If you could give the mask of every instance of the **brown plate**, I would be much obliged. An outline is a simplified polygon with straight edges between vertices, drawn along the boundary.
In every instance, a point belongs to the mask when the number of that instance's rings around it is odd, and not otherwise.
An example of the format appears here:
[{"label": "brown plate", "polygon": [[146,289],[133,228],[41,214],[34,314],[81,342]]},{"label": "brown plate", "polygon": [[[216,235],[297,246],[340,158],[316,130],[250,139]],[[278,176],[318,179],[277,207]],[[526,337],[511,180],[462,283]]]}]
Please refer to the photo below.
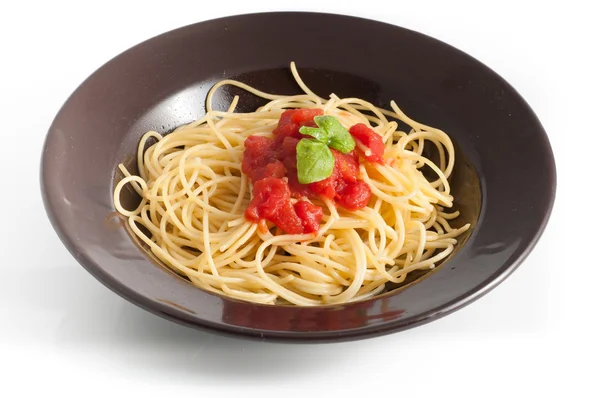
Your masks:
[{"label": "brown plate", "polygon": [[[556,176],[553,155],[543,127],[522,97],[502,78],[472,57],[435,39],[393,25],[346,16],[310,13],[269,13],[236,16],[208,21],[174,30],[137,45],[103,65],[75,91],[60,110],[47,135],[41,163],[41,185],[47,213],[58,235],[76,259],[95,277],[118,294],[149,311],[182,324],[230,334],[290,341],[336,341],[384,334],[422,324],[451,313],[487,293],[513,272],[535,245],[550,216],[555,194]],[[323,96],[335,91],[339,96],[358,96],[385,107],[393,98],[409,116],[447,131],[460,152],[451,185],[462,218],[475,226],[462,240],[460,249],[445,264],[414,283],[371,300],[351,304],[308,308],[251,304],[205,292],[157,264],[128,232],[121,218],[115,214],[112,198],[117,163],[131,161],[140,136],[150,128],[164,133],[202,116],[206,92],[215,81],[232,76],[266,91],[291,94],[299,93],[287,67],[293,59],[310,88]],[[236,89],[224,89],[216,99],[225,106]],[[261,103],[249,96],[241,99],[249,111]]]}]

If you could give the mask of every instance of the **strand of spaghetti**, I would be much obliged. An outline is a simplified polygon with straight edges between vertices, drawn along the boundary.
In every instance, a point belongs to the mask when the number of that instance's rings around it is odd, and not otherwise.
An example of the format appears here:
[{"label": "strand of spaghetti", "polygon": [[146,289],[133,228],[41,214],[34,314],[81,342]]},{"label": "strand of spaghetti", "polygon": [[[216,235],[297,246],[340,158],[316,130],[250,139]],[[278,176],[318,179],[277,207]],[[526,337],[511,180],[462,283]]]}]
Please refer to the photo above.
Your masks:
[{"label": "strand of spaghetti", "polygon": [[333,296],[324,296],[324,301],[328,303],[340,303],[350,301],[356,294],[362,285],[367,267],[366,258],[365,247],[357,232],[354,230],[345,230],[342,234],[347,235],[347,239],[353,243],[352,247],[355,259],[354,277],[352,283],[340,294]]},{"label": "strand of spaghetti", "polygon": [[258,113],[262,114],[264,112],[275,109],[280,112],[284,109],[299,108],[304,108],[317,106],[323,104],[323,100],[317,96],[313,94],[300,94],[302,95],[289,96],[274,100],[265,105],[258,109]]},{"label": "strand of spaghetti", "polygon": [[317,98],[322,102],[326,101],[322,98],[318,96],[308,88],[308,87],[303,81],[300,76],[296,67],[296,66],[295,62],[291,62],[290,65],[291,72],[296,82],[302,91],[309,95],[311,95]]},{"label": "strand of spaghetti", "polygon": [[264,270],[262,262],[262,257],[265,250],[270,246],[278,241],[282,241],[280,236],[276,236],[264,241],[257,250],[255,263],[257,272],[263,279],[265,286],[281,297],[294,304],[301,305],[317,305],[320,303],[316,300],[308,299],[276,283],[267,277],[267,275]]},{"label": "strand of spaghetti", "polygon": [[372,282],[362,288],[359,291],[355,297],[351,300],[352,302],[365,300],[373,297],[383,292],[385,288],[385,279],[380,279],[382,280]]},{"label": "strand of spaghetti", "polygon": [[[139,196],[142,197],[144,196],[144,191],[140,185],[133,180],[132,181],[131,179],[130,184]],[[127,170],[123,164],[118,165],[119,170],[122,172],[124,178],[133,176],[132,175],[132,174]],[[140,176],[141,178],[145,180],[144,178]]]},{"label": "strand of spaghetti", "polygon": [[307,279],[314,281],[321,281],[327,283],[334,283],[335,279],[331,276],[325,273],[318,269],[310,267],[306,265],[293,262],[281,262],[276,264],[270,265],[264,269],[268,272],[273,272],[281,270],[291,270],[299,274],[302,278]]},{"label": "strand of spaghetti", "polygon": [[294,278],[290,283],[291,286],[295,288],[299,292],[301,292],[307,295],[318,296],[327,296],[340,294],[343,290],[343,287],[337,285],[315,282],[299,278]]},{"label": "strand of spaghetti", "polygon": [[454,167],[455,158],[454,153],[454,147],[452,142],[448,136],[444,132],[440,130],[417,122],[413,120],[403,113],[395,102],[391,100],[390,105],[394,111],[399,117],[399,119],[412,127],[432,132],[437,134],[439,140],[441,140],[449,152],[448,161],[444,174],[447,179],[452,171]]},{"label": "strand of spaghetti", "polygon": [[396,278],[400,274],[408,274],[408,273],[418,269],[425,269],[430,268],[430,266],[446,257],[451,254],[454,248],[454,245],[448,245],[443,251],[436,255],[424,261],[417,263],[412,264],[409,266],[403,268],[395,273]]},{"label": "strand of spaghetti", "polygon": [[138,176],[132,176],[130,175],[120,180],[115,188],[113,196],[113,200],[116,210],[123,215],[130,217],[137,215],[146,204],[145,200],[143,199],[136,209],[132,211],[127,210],[121,205],[120,198],[120,194],[123,187],[128,184],[132,182],[138,183],[143,191],[147,190],[147,184],[145,180]]},{"label": "strand of spaghetti", "polygon": [[221,244],[219,247],[219,252],[225,252],[235,244],[233,243],[239,242],[241,237],[256,224],[245,221],[235,232],[229,234],[225,240]]},{"label": "strand of spaghetti", "polygon": [[226,79],[220,81],[213,85],[207,94],[206,105],[207,113],[212,112],[212,98],[216,90],[221,87],[227,85],[235,86],[251,93],[256,96],[270,100],[274,100],[279,98],[283,98],[285,96],[271,94],[258,90],[244,83],[234,80]]},{"label": "strand of spaghetti", "polygon": [[[345,98],[339,100],[336,104],[337,106],[346,105],[357,105],[361,107],[366,110],[373,112],[376,118],[381,121],[383,125],[390,123],[385,116],[381,111],[380,108],[376,107],[370,103],[364,100],[357,98]],[[352,109],[356,111],[356,108]]]},{"label": "strand of spaghetti", "polygon": [[216,278],[209,274],[191,270],[188,268],[183,266],[174,258],[165,251],[160,248],[157,244],[146,236],[139,228],[135,223],[135,219],[131,217],[128,222],[130,228],[135,231],[137,236],[144,241],[145,244],[159,252],[164,259],[170,262],[174,267],[180,271],[185,274],[190,274],[207,281],[225,279],[223,280],[228,281],[231,283],[235,283],[244,282],[237,278]]},{"label": "strand of spaghetti", "polygon": [[161,135],[154,131],[149,131],[143,135],[138,145],[137,161],[139,174],[142,179],[147,180],[146,172],[144,166],[143,156],[144,152],[144,148],[149,138],[154,138],[158,141],[162,139]]}]

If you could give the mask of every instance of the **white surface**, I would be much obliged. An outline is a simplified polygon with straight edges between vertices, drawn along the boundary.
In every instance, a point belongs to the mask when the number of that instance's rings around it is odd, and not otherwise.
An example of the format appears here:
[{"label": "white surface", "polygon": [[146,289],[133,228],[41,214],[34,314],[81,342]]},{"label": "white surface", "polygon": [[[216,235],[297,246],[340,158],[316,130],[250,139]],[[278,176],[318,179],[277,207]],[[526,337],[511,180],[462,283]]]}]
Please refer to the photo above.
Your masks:
[{"label": "white surface", "polygon": [[[2,6],[0,29],[0,107],[2,115],[2,253],[0,268],[0,397],[44,395],[60,392],[66,396],[122,396],[126,387],[136,396],[207,396],[211,393],[236,396],[342,397],[361,388],[361,396],[513,396],[557,392],[581,396],[599,396],[595,380],[598,367],[598,281],[600,262],[597,253],[598,181],[587,169],[598,162],[599,27],[596,10],[589,3],[570,1],[558,6],[522,1],[389,1],[372,1],[341,5],[326,1],[303,1],[301,8],[282,1],[219,2],[204,6],[202,0],[182,2],[93,2],[69,7],[66,2],[11,2]],[[300,346],[253,343],[217,337],[176,325],[144,312],[112,293],[83,270],[63,247],[47,220],[39,193],[38,170],[43,138],[57,110],[79,83],[107,60],[138,42],[182,25],[229,14],[294,9],[352,14],[385,21],[430,34],[473,55],[501,74],[525,97],[543,122],[553,144],[558,168],[559,187],[554,214],[542,240],[520,269],[490,294],[459,312],[425,326],[394,335],[351,343]]]}]

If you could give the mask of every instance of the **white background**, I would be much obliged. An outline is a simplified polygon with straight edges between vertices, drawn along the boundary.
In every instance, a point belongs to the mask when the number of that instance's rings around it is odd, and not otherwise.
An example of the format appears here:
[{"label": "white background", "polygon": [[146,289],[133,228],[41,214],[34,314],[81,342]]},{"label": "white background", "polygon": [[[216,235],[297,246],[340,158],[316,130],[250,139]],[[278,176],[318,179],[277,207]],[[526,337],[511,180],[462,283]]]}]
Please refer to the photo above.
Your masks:
[{"label": "white background", "polygon": [[[338,2],[302,0],[297,7],[290,1],[243,1],[81,2],[77,5],[57,0],[46,2],[4,2],[0,11],[1,214],[0,315],[0,396],[115,396],[128,395],[150,397],[209,396],[272,397],[345,397],[354,392],[361,396],[452,396],[469,397],[543,396],[555,392],[579,397],[598,396],[599,310],[598,174],[591,173],[599,158],[600,23],[592,2],[572,1],[550,6],[549,2],[508,1],[376,1]],[[390,22],[434,36],[473,55],[501,74],[525,97],[541,119],[551,139],[557,161],[559,186],[554,213],[542,240],[520,269],[491,293],[461,311],[427,325],[398,334],[363,341],[325,345],[283,345],[248,342],[219,337],[178,326],[141,310],[115,295],[86,273],[65,250],[48,222],[40,199],[38,170],[43,138],[56,112],[76,86],[107,60],[142,40],[186,24],[232,14],[293,9],[344,13]],[[508,140],[513,138],[519,132],[506,132]]]}]

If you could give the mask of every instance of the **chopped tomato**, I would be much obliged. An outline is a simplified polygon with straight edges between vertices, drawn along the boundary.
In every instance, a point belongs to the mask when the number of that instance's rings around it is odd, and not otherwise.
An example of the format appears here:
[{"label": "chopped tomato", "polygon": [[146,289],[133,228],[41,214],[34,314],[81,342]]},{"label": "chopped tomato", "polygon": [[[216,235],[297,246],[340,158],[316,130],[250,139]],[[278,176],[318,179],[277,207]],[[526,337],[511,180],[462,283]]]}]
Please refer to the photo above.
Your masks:
[{"label": "chopped tomato", "polygon": [[313,120],[315,116],[323,115],[323,109],[293,109],[284,111],[281,116],[277,126],[273,132],[276,137],[275,141],[279,144],[287,137],[291,137],[300,139],[304,136],[299,131],[300,127],[305,126],[317,127]]},{"label": "chopped tomato", "polygon": [[294,109],[288,109],[282,113],[278,122],[278,127],[281,127],[288,124],[293,123],[292,120],[292,115],[297,111]]},{"label": "chopped tomato", "polygon": [[346,154],[344,154],[336,150],[332,150],[336,161],[335,166],[338,170],[340,176],[344,181],[349,182],[355,182],[358,177],[358,169],[359,165],[358,158],[358,154],[356,151],[352,151]]},{"label": "chopped tomato", "polygon": [[255,182],[253,189],[253,197],[245,212],[246,218],[254,222],[259,222],[262,218],[271,221],[285,232],[289,234],[299,234],[304,232],[302,221],[295,211],[291,203],[291,193],[288,185],[283,179],[268,177]]},{"label": "chopped tomato", "polygon": [[287,178],[288,176],[288,184],[292,192],[292,196],[296,198],[307,197],[314,197],[315,193],[311,189],[310,184],[301,184],[298,180],[297,173],[297,169],[295,168],[293,169],[288,169]]},{"label": "chopped tomato", "polygon": [[282,179],[281,178],[285,177],[286,173],[286,169],[284,165],[281,161],[277,160],[273,162],[268,164],[265,168],[264,174],[263,178],[269,178],[269,177]]},{"label": "chopped tomato", "polygon": [[344,154],[332,148],[332,153],[334,154],[335,162],[334,170],[330,177],[323,180],[308,184],[313,192],[318,195],[331,199],[337,199],[341,195],[348,184],[355,183],[358,177],[358,154],[354,151],[347,154]]},{"label": "chopped tomato", "polygon": [[294,206],[296,213],[302,221],[305,233],[312,232],[317,232],[323,215],[323,210],[320,206],[314,205],[306,201],[298,201]]},{"label": "chopped tomato", "polygon": [[270,221],[289,234],[312,233],[318,231],[323,215],[323,208],[303,200],[299,201],[292,205],[291,198],[316,197],[326,198],[349,210],[357,210],[367,205],[371,196],[371,191],[368,185],[359,179],[359,154],[370,162],[383,162],[382,154],[385,148],[382,138],[364,124],[354,125],[349,132],[370,152],[368,156],[359,148],[346,154],[331,148],[335,161],[333,172],[328,178],[309,184],[301,184],[298,180],[296,149],[298,143],[303,136],[299,132],[300,126],[315,126],[314,117],[323,114],[322,109],[296,109],[284,111],[273,133],[275,138],[251,136],[246,139],[242,170],[253,181],[253,196],[245,214],[248,220],[259,223],[262,232],[266,232],[266,220]]},{"label": "chopped tomato", "polygon": [[283,141],[280,148],[278,156],[280,160],[281,159],[287,170],[294,170],[294,173],[296,173],[296,146],[300,140],[296,138],[290,137],[286,137]]},{"label": "chopped tomato", "polygon": [[297,109],[292,113],[291,118],[292,123],[302,126],[312,124],[314,124],[314,117],[323,115],[324,113],[322,109],[307,109],[301,108],[303,109]]},{"label": "chopped tomato", "polygon": [[357,182],[347,185],[336,199],[337,203],[341,206],[347,209],[352,211],[360,209],[364,207],[368,204],[371,197],[371,191],[368,185],[363,181],[357,181]]},{"label": "chopped tomato", "polygon": [[259,136],[249,136],[245,142],[245,149],[242,164],[242,172],[248,175],[253,182],[257,181],[265,177],[266,168],[268,164],[276,160],[276,153],[273,151],[274,147],[273,142],[270,138]]},{"label": "chopped tomato", "polygon": [[307,184],[311,193],[314,195],[321,196],[328,199],[334,199],[336,194],[335,188],[335,184],[337,180],[337,175],[335,167],[331,176],[323,180]]},{"label": "chopped tomato", "polygon": [[359,150],[361,154],[367,161],[379,163],[383,164],[383,157],[385,146],[382,137],[363,123],[352,126],[349,130],[350,134],[370,151],[370,154],[365,154],[360,148]]},{"label": "chopped tomato", "polygon": [[288,137],[292,137],[298,140],[302,138],[302,135],[299,131],[300,126],[296,124],[290,123],[292,124],[287,124],[277,128],[272,132],[276,136],[275,141],[279,144]]}]

